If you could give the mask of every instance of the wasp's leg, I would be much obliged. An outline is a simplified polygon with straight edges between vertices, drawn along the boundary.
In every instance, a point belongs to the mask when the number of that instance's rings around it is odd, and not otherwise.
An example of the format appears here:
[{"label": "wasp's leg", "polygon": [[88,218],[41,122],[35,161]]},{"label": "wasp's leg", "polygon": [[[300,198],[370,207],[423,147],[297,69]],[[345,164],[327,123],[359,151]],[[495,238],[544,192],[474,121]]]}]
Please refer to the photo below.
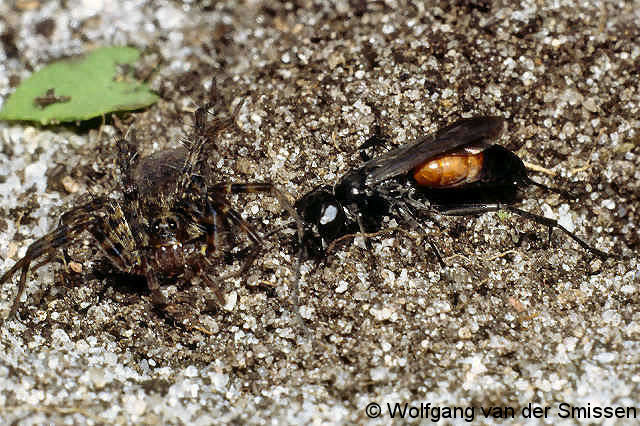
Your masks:
[{"label": "wasp's leg", "polygon": [[[356,221],[361,235],[364,236],[366,233],[366,231],[363,220],[363,216],[361,212],[356,213]],[[369,238],[363,237],[365,241],[367,252],[372,253],[373,251],[373,247],[371,242]]]},{"label": "wasp's leg", "polygon": [[403,218],[406,221],[415,229],[419,230],[423,237],[431,247],[442,268],[447,267],[437,247],[433,241],[428,235],[427,231],[415,218],[415,212],[411,211],[410,205],[403,206],[397,203],[393,207]]},{"label": "wasp's leg", "polygon": [[471,215],[502,210],[506,210],[548,227],[550,235],[554,228],[557,228],[574,240],[583,248],[588,251],[603,259],[616,256],[600,250],[590,245],[574,233],[570,231],[560,224],[554,219],[549,218],[519,209],[510,205],[497,203],[490,204],[476,204],[449,206],[436,206],[439,212],[445,215]]},{"label": "wasp's leg", "polygon": [[365,162],[370,160],[372,158],[364,151],[370,147],[376,148],[388,143],[390,139],[384,132],[380,123],[382,122],[380,112],[377,107],[373,106],[372,108],[375,116],[375,120],[371,130],[368,138],[363,144],[358,147],[360,154],[361,159]]},{"label": "wasp's leg", "polygon": [[[426,230],[415,220],[415,216],[418,215],[422,218],[427,220],[432,223],[441,231],[443,227],[433,216],[434,211],[423,203],[413,198],[413,193],[409,193],[403,198],[403,202],[410,211],[409,213],[408,220],[413,224],[417,224],[426,237]],[[435,254],[441,266],[445,267],[446,265],[437,247],[433,241],[427,237],[427,240]],[[390,205],[397,204],[398,203],[389,198]]]},{"label": "wasp's leg", "polygon": [[604,259],[615,256],[600,250],[590,245],[585,241],[558,223],[559,221],[538,215],[510,206],[503,206],[503,208],[524,217],[546,226],[549,228],[550,235],[554,227],[557,228],[566,234],[586,250],[591,252],[601,258]]},{"label": "wasp's leg", "polygon": [[366,248],[366,254],[368,257],[369,262],[374,264],[375,273],[375,277],[374,279],[380,283],[384,282],[380,267],[378,262],[373,261],[373,246],[370,239],[365,236],[366,232],[363,221],[363,216],[361,212],[356,213],[356,221],[359,228],[360,234],[364,239],[365,244]]},{"label": "wasp's leg", "polygon": [[431,222],[437,227],[439,231],[443,231],[444,227],[434,216],[434,214],[442,214],[441,210],[437,210],[428,204],[422,201],[415,198],[415,191],[409,191],[403,199],[420,217],[425,219]]}]

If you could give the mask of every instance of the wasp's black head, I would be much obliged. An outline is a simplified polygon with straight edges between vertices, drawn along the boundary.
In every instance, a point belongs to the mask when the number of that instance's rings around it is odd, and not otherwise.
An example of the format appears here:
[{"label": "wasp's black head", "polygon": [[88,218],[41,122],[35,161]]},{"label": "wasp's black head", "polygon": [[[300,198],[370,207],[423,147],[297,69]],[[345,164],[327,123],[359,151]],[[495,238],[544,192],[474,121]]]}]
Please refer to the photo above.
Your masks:
[{"label": "wasp's black head", "polygon": [[347,233],[347,218],[342,204],[338,201],[329,187],[321,187],[310,192],[303,197],[297,202],[295,207],[304,221],[305,233],[303,242],[308,253],[312,257],[321,256],[332,241]]}]

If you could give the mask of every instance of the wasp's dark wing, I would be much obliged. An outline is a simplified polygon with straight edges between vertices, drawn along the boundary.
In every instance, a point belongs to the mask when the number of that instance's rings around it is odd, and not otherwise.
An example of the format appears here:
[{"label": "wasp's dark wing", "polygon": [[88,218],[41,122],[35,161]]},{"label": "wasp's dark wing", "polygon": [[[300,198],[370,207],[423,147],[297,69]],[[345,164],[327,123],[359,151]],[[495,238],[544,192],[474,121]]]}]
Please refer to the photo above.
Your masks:
[{"label": "wasp's dark wing", "polygon": [[442,129],[421,138],[415,143],[401,146],[390,151],[367,162],[362,166],[361,170],[366,176],[366,185],[372,186],[391,177],[405,173],[428,159],[463,147],[471,144],[489,141],[497,138],[503,130],[504,120],[499,117],[484,117],[462,119]]}]

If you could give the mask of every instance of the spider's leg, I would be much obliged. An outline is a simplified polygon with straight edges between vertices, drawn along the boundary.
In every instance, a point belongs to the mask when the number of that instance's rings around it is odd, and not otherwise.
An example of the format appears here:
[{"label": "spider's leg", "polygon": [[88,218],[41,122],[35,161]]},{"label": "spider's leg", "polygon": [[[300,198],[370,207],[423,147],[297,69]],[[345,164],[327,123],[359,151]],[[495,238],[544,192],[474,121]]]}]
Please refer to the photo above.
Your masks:
[{"label": "spider's leg", "polygon": [[271,183],[244,183],[236,184],[223,183],[212,186],[210,192],[228,195],[228,194],[247,193],[269,193],[276,197],[283,209],[285,209],[295,221],[298,234],[298,241],[301,247],[304,233],[303,223],[297,212],[288,200],[286,194]]},{"label": "spider's leg", "polygon": [[218,194],[212,194],[215,198],[209,197],[207,200],[207,211],[205,217],[199,219],[200,225],[205,225],[205,229],[207,233],[207,250],[211,251],[218,247],[220,229],[225,226],[230,227],[234,225],[247,235],[250,241],[252,246],[239,274],[246,272],[256,259],[262,244],[262,239],[249,223],[243,219],[239,213],[234,210],[226,199]]},{"label": "spider's leg", "polygon": [[113,217],[108,218],[101,218],[98,225],[89,230],[91,234],[97,242],[98,246],[111,263],[121,271],[127,273],[133,273],[141,267],[142,263],[127,221],[115,224]]},{"label": "spider's leg", "polygon": [[[17,261],[0,279],[0,286],[10,279],[20,269],[21,273],[18,286],[18,291],[7,318],[10,319],[14,317],[20,304],[20,299],[26,287],[26,280],[31,263],[46,254],[56,249],[68,246],[86,228],[83,226],[78,229],[69,228],[62,225],[52,232],[37,240],[30,245],[24,257]],[[89,223],[85,226],[91,226]]]},{"label": "spider's leg", "polygon": [[208,253],[214,252],[221,244],[222,234],[222,230],[225,226],[225,221],[227,218],[224,212],[231,208],[225,200],[212,200],[207,194],[205,205],[205,214],[198,217],[193,218],[194,221],[204,227],[207,239],[207,244],[206,249]]},{"label": "spider's leg", "polygon": [[141,240],[140,236],[136,237],[136,226],[135,217],[130,214],[126,215],[124,210],[120,203],[111,200],[104,206],[105,214],[100,217],[96,226],[92,227],[89,231],[98,244],[98,246],[111,263],[121,271],[127,273],[138,273],[142,274],[146,268],[138,248],[146,246],[147,242]]},{"label": "spider's leg", "polygon": [[204,147],[210,140],[210,135],[207,130],[206,124],[207,112],[209,105],[206,105],[197,109],[194,113],[194,128],[193,133],[189,138],[185,138],[181,140],[187,151],[180,175],[177,180],[174,193],[177,199],[188,190],[187,190],[191,184],[194,177],[201,175],[202,159],[202,155]]},{"label": "spider's leg", "polygon": [[98,198],[75,208],[62,215],[58,227],[48,234],[33,242],[28,248],[24,256],[13,265],[0,279],[0,286],[11,279],[19,269],[21,273],[18,285],[18,290],[7,319],[14,317],[20,304],[20,299],[26,287],[26,280],[31,264],[42,256],[48,254],[57,249],[66,247],[73,243],[83,231],[92,229],[95,225],[97,221],[96,211],[100,209],[104,203],[104,199]]},{"label": "spider's leg", "polygon": [[212,201],[211,205],[221,216],[242,229],[254,243],[260,244],[261,239],[257,233],[253,229],[250,224],[243,219],[239,213],[235,211],[224,197],[220,196],[217,196],[210,201]]},{"label": "spider's leg", "polygon": [[223,235],[223,230],[229,229],[234,225],[241,229],[248,237],[252,243],[250,252],[239,272],[222,278],[222,279],[243,274],[251,265],[257,256],[258,250],[261,246],[262,240],[252,227],[236,212],[232,208],[226,199],[220,194],[206,194],[204,209],[196,203],[186,203],[184,213],[192,224],[189,228],[189,233],[194,240],[204,237],[205,241],[200,250],[193,253],[188,262],[199,274],[208,287],[213,289],[220,304],[224,306],[225,300],[219,286],[203,273],[210,264],[206,255],[213,253],[221,246]]},{"label": "spider's leg", "polygon": [[236,184],[222,183],[213,186],[210,190],[211,193],[216,193],[225,195],[239,193],[269,193],[276,197],[281,205],[290,215],[295,220],[298,237],[298,244],[299,248],[297,256],[296,267],[296,274],[294,284],[295,301],[297,305],[297,299],[298,285],[300,276],[301,262],[304,250],[303,245],[304,227],[301,219],[297,212],[288,200],[284,192],[279,189],[271,183],[244,183]]},{"label": "spider's leg", "polygon": [[144,268],[145,272],[145,276],[147,283],[147,285],[151,293],[152,303],[158,307],[163,308],[167,306],[168,302],[160,290],[160,285],[155,272],[152,268],[148,266]]},{"label": "spider's leg", "polygon": [[143,241],[140,236],[136,236],[136,222],[132,214],[126,215],[123,206],[112,200],[106,206],[106,215],[100,218],[100,223],[89,231],[98,243],[100,249],[113,265],[123,272],[144,275],[151,294],[153,304],[159,307],[166,307],[168,302],[160,290],[160,285],[154,267],[142,256],[138,247],[144,247],[148,246],[148,241]]},{"label": "spider's leg", "polygon": [[218,200],[218,208],[222,216],[227,220],[229,224],[238,226],[248,237],[252,243],[252,247],[239,273],[242,274],[246,272],[256,259],[263,244],[262,238],[257,234],[250,224],[243,219],[240,214],[233,209],[224,198],[220,200]]},{"label": "spider's leg", "polygon": [[298,235],[298,252],[296,256],[295,275],[292,291],[293,290],[292,297],[298,319],[306,332],[306,328],[299,311],[299,284],[301,273],[301,262],[304,252],[303,238],[304,234],[303,222],[297,212],[288,200],[285,193],[272,184],[264,182],[265,183],[241,183],[237,184],[223,183],[215,185],[210,189],[210,193],[225,194],[225,195],[237,193],[269,193],[276,197],[283,209],[285,209],[295,221]]},{"label": "spider's leg", "polygon": [[179,198],[182,194],[186,193],[195,179],[201,179],[203,175],[206,175],[206,165],[203,156],[205,149],[211,149],[214,147],[207,147],[210,143],[221,131],[234,125],[236,117],[242,104],[241,102],[234,112],[233,118],[229,119],[221,119],[217,118],[207,125],[207,110],[214,105],[208,104],[196,109],[193,120],[193,130],[191,135],[181,140],[187,151],[185,156],[183,165],[176,183],[174,194]]},{"label": "spider's leg", "polygon": [[136,186],[133,175],[133,172],[138,162],[139,158],[137,149],[137,145],[133,132],[132,133],[130,141],[123,138],[116,138],[116,144],[118,148],[118,165],[120,169],[122,177],[122,189],[126,199],[128,200],[132,200],[136,199],[138,195]]},{"label": "spider's leg", "polygon": [[[198,253],[189,259],[190,270],[196,273],[204,282],[208,288],[212,289],[218,302],[219,306],[224,306],[226,302],[225,299],[224,294],[220,286],[215,283],[208,274],[203,273],[211,264],[207,259],[207,258]],[[224,278],[220,278],[221,280]]]}]

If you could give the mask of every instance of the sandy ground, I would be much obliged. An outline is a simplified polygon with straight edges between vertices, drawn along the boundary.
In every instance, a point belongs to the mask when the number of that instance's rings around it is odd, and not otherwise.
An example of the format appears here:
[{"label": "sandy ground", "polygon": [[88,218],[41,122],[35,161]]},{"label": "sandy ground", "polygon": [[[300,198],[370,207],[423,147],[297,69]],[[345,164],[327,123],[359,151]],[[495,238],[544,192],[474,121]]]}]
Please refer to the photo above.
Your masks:
[{"label": "sandy ground", "polygon": [[[526,190],[521,208],[558,219],[595,246],[621,257],[600,261],[556,231],[549,244],[546,229],[517,216],[491,213],[475,218],[437,218],[440,226],[424,223],[448,265],[444,269],[418,233],[389,230],[371,239],[372,251],[359,239],[338,245],[326,261],[303,263],[299,309],[309,333],[303,335],[291,301],[296,254],[288,218],[270,196],[230,196],[233,206],[265,236],[264,249],[255,264],[243,277],[221,278],[239,267],[222,263],[214,276],[228,297],[224,309],[210,303],[212,291],[182,282],[169,283],[163,290],[185,308],[174,322],[154,310],[142,280],[114,274],[86,234],[53,262],[31,273],[18,320],[0,325],[0,424],[55,424],[388,423],[395,403],[407,408],[404,421],[487,422],[481,409],[513,407],[512,422],[573,423],[572,414],[597,423],[634,406],[640,417],[640,319],[639,294],[640,97],[637,74],[640,67],[640,3],[551,1],[502,2],[464,1],[432,3],[383,1],[208,2],[77,0],[46,2],[35,0],[0,3],[0,99],[6,99],[18,82],[49,61],[103,45],[131,45],[145,50],[144,70],[161,100],[147,110],[81,126],[34,127],[28,124],[0,123],[0,267],[4,272],[88,190],[103,195],[117,190],[115,127],[135,126],[143,155],[176,145],[188,127],[194,107],[215,95],[214,115],[227,116],[241,102],[236,128],[221,135],[208,158],[219,181],[244,182],[271,180],[296,198],[320,184],[331,184],[361,161],[357,147],[367,139],[378,112],[391,146],[407,143],[461,117],[498,114],[509,122],[501,142],[530,163],[546,167],[556,175],[532,172],[533,179],[584,193],[573,202],[535,189]],[[16,279],[0,288],[0,315],[7,315],[17,288]]]}]

